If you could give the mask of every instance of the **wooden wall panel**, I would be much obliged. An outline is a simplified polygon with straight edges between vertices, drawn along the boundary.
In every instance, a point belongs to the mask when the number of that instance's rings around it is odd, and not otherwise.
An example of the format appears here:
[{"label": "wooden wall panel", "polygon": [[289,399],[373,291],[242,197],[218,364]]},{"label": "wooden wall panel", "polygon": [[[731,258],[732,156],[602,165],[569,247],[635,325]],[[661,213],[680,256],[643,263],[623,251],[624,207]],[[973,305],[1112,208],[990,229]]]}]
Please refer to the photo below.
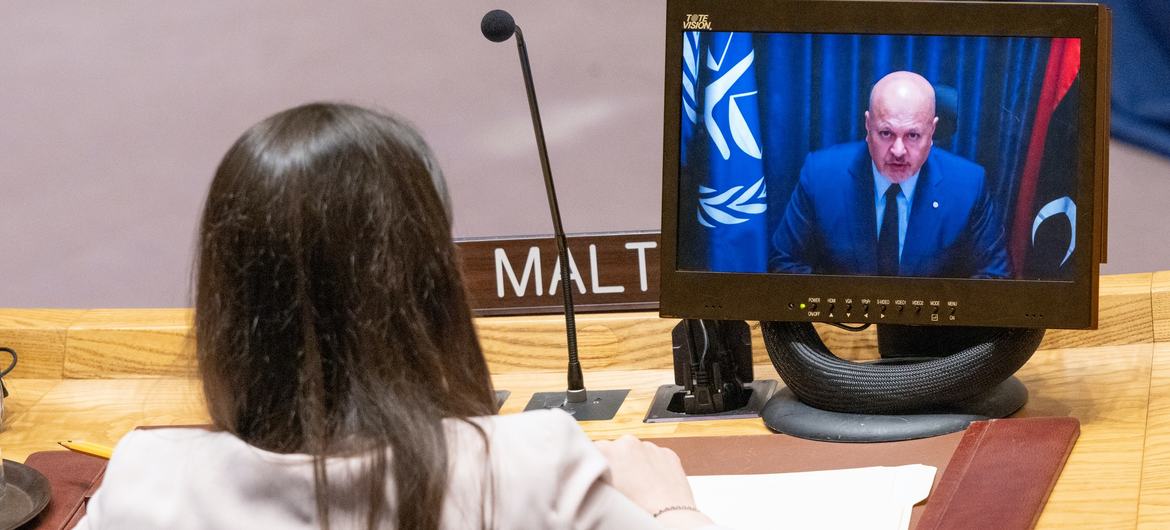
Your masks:
[{"label": "wooden wall panel", "polygon": [[[194,373],[190,309],[108,309],[74,310],[0,309],[0,344],[13,345],[21,354],[21,362],[13,377],[36,378],[112,378],[142,376],[186,376]],[[1050,330],[1040,348],[1045,349],[1146,343],[1154,340],[1155,326],[1161,340],[1170,340],[1170,272],[1108,276],[1102,278],[1098,330]],[[661,319],[653,312],[580,314],[577,319],[579,352],[585,370],[669,369],[672,365],[670,333],[678,319]],[[494,373],[564,370],[567,359],[563,316],[556,315],[484,317],[475,319],[484,352]],[[875,358],[876,334],[874,329],[851,333],[822,323],[816,325],[824,341],[840,357],[852,360]],[[769,364],[757,323],[752,323],[754,363]]]},{"label": "wooden wall panel", "polygon": [[132,310],[98,309],[88,311],[72,324],[68,332],[67,354],[64,365],[64,377],[78,379],[148,376],[173,376],[182,377],[194,374],[193,343],[189,336],[191,329],[191,311],[187,309],[136,309]]},{"label": "wooden wall panel", "polygon": [[[663,369],[672,367],[670,332],[679,319],[662,319],[652,312],[577,315],[579,356],[585,369]],[[1153,337],[1153,322],[1150,312],[1151,272],[1103,277],[1099,309],[1099,326],[1097,330],[1049,330],[1041,346],[1044,349],[1149,343]],[[559,314],[535,317],[488,317],[477,319],[482,345],[494,372],[545,370],[564,370],[567,360],[564,320]],[[854,333],[824,323],[815,325],[823,340],[836,355],[849,360],[876,358],[876,327]],[[770,363],[757,323],[752,321],[753,347],[753,363]]]},{"label": "wooden wall panel", "polygon": [[1153,319],[1150,308],[1152,273],[1137,273],[1105,276],[1101,278],[1098,314],[1098,330],[1049,330],[1041,347],[1042,349],[1147,343],[1153,341]]},{"label": "wooden wall panel", "polygon": [[[0,309],[0,345],[16,350],[19,358],[17,366],[9,376],[15,378],[61,378],[66,350],[66,336],[68,327],[85,312],[85,310],[59,309]],[[9,361],[8,355],[0,355],[0,368],[6,367]]]},{"label": "wooden wall panel", "polygon": [[[579,357],[585,370],[665,368],[672,366],[670,332],[677,319],[659,319],[656,313],[610,313],[578,315],[576,319]],[[563,371],[567,363],[566,335],[564,318],[560,315],[507,317],[484,317],[476,319],[476,325],[484,352],[493,373],[540,370]]]},{"label": "wooden wall panel", "polygon": [[1170,342],[1170,271],[1161,271],[1153,274],[1152,285],[1152,314],[1154,329],[1154,340],[1158,342]]}]

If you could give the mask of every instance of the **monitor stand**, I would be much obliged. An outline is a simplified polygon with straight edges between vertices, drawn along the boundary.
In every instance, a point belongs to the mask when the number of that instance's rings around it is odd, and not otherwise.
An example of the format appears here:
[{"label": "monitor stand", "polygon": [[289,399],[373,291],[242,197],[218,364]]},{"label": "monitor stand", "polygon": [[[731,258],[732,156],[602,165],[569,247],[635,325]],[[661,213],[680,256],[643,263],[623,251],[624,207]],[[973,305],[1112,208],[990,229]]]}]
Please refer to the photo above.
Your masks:
[{"label": "monitor stand", "polygon": [[810,323],[762,322],[761,327],[769,356],[787,387],[774,395],[761,414],[769,429],[807,439],[846,442],[875,442],[923,438],[962,430],[972,421],[1009,416],[1027,402],[1027,389],[1011,375],[1031,357],[1043,337],[1044,329],[905,326],[878,326],[878,347],[882,360],[855,364],[832,355]]}]

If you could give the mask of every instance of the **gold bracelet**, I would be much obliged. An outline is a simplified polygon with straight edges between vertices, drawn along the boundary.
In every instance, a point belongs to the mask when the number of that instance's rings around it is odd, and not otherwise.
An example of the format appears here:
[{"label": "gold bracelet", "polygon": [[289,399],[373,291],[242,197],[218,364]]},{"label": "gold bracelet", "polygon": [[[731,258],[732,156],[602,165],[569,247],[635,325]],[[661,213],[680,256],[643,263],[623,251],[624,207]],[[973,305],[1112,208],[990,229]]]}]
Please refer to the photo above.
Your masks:
[{"label": "gold bracelet", "polygon": [[656,518],[665,513],[671,511],[678,511],[682,510],[689,511],[700,512],[694,506],[686,505],[672,505],[663,508],[654,513],[653,513],[652,517]]}]

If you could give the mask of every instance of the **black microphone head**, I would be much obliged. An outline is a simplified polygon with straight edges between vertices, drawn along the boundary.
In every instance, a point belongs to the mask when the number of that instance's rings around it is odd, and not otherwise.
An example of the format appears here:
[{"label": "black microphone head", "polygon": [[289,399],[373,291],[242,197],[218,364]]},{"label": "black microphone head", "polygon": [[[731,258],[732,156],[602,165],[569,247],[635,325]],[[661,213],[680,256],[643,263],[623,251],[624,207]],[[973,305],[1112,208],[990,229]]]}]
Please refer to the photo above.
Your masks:
[{"label": "black microphone head", "polygon": [[486,38],[494,42],[502,42],[508,39],[514,34],[516,27],[514,19],[507,11],[496,9],[485,14],[481,21],[481,31]]}]

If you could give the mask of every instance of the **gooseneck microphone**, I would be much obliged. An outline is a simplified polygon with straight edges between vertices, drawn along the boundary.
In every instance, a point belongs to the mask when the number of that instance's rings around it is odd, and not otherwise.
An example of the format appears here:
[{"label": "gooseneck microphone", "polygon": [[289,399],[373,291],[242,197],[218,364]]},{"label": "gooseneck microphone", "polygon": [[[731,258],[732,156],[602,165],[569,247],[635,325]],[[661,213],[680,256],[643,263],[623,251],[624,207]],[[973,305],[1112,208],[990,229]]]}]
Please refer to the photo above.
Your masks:
[{"label": "gooseneck microphone", "polygon": [[[507,11],[496,9],[485,14],[481,21],[481,31],[488,40],[499,43],[507,40],[519,29],[516,25],[513,17]],[[525,66],[525,73],[531,75],[527,68],[527,62],[526,51],[520,52],[522,62]],[[524,46],[522,41],[522,37],[518,38],[519,44],[523,51]]]},{"label": "gooseneck microphone", "polygon": [[579,420],[608,419],[614,416],[629,390],[595,392],[591,400],[585,388],[578,354],[569,257],[565,234],[562,224],[553,180],[523,32],[514,19],[507,11],[497,9],[487,12],[481,20],[481,31],[488,40],[499,43],[508,40],[512,35],[516,36],[517,48],[525,85],[531,118],[541,164],[560,262],[561,288],[565,316],[568,352],[568,387],[566,393],[536,393],[525,410],[539,408],[562,408],[574,414]]}]

